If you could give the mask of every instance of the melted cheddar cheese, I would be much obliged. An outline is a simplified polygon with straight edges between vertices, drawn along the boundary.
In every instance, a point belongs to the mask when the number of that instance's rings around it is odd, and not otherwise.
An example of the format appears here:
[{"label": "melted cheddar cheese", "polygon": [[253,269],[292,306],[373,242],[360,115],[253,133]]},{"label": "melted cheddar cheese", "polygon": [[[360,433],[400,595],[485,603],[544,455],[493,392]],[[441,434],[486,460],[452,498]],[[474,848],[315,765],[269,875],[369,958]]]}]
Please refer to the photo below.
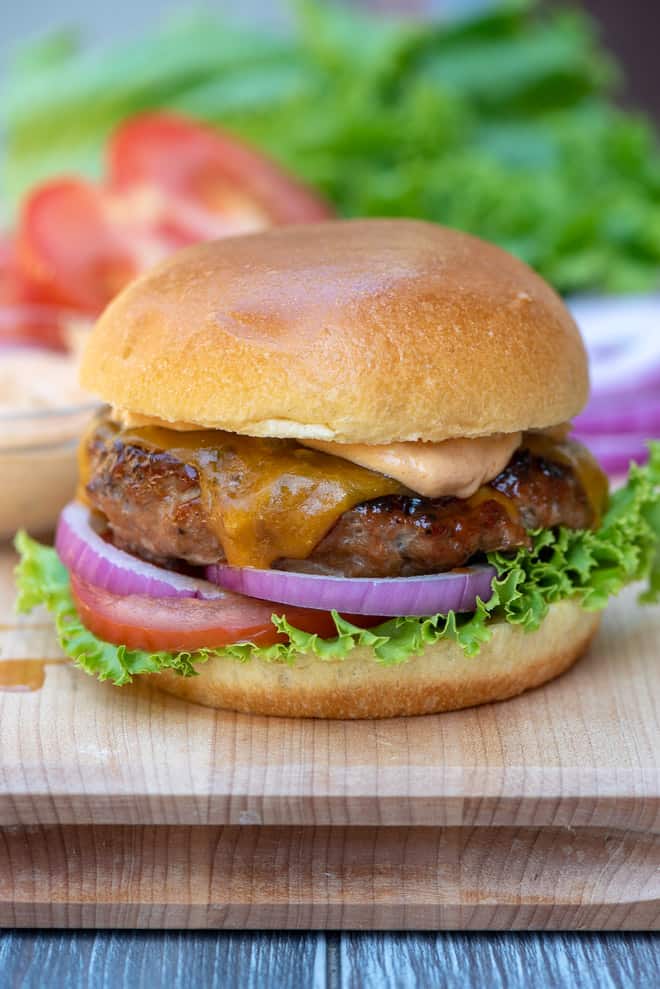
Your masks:
[{"label": "melted cheddar cheese", "polygon": [[295,440],[265,439],[213,430],[177,432],[155,426],[123,431],[120,439],[147,449],[164,450],[196,469],[199,479],[202,505],[230,564],[240,566],[268,567],[280,557],[305,559],[344,512],[364,501],[406,490],[396,481],[336,457],[302,447]]},{"label": "melted cheddar cheese", "polygon": [[[415,495],[419,492],[393,478],[333,454],[302,446],[296,440],[258,438],[215,430],[178,431],[158,426],[123,428],[105,418],[104,427],[122,443],[149,450],[169,452],[176,459],[196,469],[202,507],[231,565],[268,567],[281,558],[306,559],[343,513],[363,502],[393,494]],[[565,441],[561,432],[524,433],[521,445],[534,454],[571,467],[577,475],[598,521],[607,501],[607,481],[592,455],[578,444]],[[471,508],[490,500],[500,503],[513,523],[521,521],[516,500],[482,482],[466,499]],[[89,450],[91,437],[99,424],[95,421],[81,443],[79,499],[86,501],[85,486],[90,478]]]}]

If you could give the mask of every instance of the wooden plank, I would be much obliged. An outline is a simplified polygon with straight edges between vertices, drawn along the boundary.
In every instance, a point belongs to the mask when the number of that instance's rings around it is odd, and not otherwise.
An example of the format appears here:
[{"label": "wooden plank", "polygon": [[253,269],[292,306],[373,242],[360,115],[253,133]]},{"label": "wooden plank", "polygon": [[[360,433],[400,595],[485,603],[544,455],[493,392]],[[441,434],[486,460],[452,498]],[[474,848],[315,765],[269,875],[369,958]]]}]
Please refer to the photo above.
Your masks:
[{"label": "wooden plank", "polygon": [[432,717],[360,723],[263,719],[212,711],[171,698],[142,682],[125,689],[99,683],[59,661],[62,657],[44,612],[19,620],[13,615],[9,557],[0,566],[0,667],[21,660],[45,661],[43,687],[37,691],[0,692],[0,825],[65,823],[331,825],[560,825],[655,830],[660,822],[660,790],[658,705],[660,608],[638,609],[631,591],[612,604],[594,648],[574,669],[551,684],[506,703]]},{"label": "wooden plank", "polygon": [[276,933],[258,935],[238,933],[169,932],[159,933],[131,932],[15,932],[0,934],[0,980],[5,989],[45,989],[116,989],[120,986],[162,989],[221,986],[225,989],[261,989],[265,987],[305,987],[323,989],[327,985],[325,936],[313,934]]},{"label": "wooden plank", "polygon": [[334,828],[65,826],[0,831],[0,926],[151,928],[300,929],[505,929],[657,929],[660,925],[660,840],[633,832],[614,834],[599,829],[571,831],[560,828]]},{"label": "wooden plank", "polygon": [[413,933],[363,935],[350,933],[341,935],[340,946],[341,989],[381,989],[385,987],[434,986],[442,985],[443,989],[576,989],[638,989],[660,985],[660,957],[657,939],[648,934],[629,935],[537,934],[485,936],[455,933],[425,935]]}]

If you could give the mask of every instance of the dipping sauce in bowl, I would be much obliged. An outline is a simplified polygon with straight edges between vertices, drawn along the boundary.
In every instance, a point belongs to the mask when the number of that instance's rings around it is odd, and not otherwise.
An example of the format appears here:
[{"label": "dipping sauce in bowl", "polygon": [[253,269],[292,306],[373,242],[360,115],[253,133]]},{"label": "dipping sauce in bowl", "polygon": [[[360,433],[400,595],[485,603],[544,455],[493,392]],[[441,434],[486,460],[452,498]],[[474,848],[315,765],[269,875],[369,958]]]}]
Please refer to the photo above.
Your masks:
[{"label": "dipping sauce in bowl", "polygon": [[[76,349],[46,349],[33,340],[22,342],[2,333],[3,319],[7,322],[7,311],[0,310],[0,469],[2,480],[0,487],[0,540],[10,539],[18,528],[25,528],[34,536],[52,531],[62,508],[73,496],[77,479],[77,447],[80,436],[98,403],[85,394],[78,385],[78,362]],[[68,328],[63,325],[71,314],[62,313],[63,332]],[[50,311],[49,318],[51,325],[57,311]],[[21,316],[26,317],[27,307],[23,307]],[[10,307],[13,315],[19,307]]]}]

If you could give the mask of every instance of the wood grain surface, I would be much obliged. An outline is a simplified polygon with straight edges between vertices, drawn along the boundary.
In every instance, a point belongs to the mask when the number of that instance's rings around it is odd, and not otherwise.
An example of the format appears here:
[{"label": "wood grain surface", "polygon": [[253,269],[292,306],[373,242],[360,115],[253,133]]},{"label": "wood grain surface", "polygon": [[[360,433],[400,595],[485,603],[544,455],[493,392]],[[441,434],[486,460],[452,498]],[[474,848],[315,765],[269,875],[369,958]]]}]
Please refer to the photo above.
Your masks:
[{"label": "wood grain surface", "polygon": [[415,986],[454,989],[629,989],[654,989],[660,982],[660,957],[658,939],[649,934],[502,934],[498,935],[397,933],[393,934],[341,934],[167,932],[161,933],[16,931],[0,934],[0,967],[3,989],[43,989],[45,972],[49,989],[117,989],[121,987],[160,989],[221,986],[225,989],[405,989]]},{"label": "wood grain surface", "polygon": [[498,930],[525,929],[656,929],[660,924],[660,849],[656,837],[637,832],[612,832],[604,829],[522,828],[221,827],[85,826],[3,829],[0,833],[0,926],[156,928]]},{"label": "wood grain surface", "polygon": [[23,677],[28,690],[0,690],[0,883],[0,924],[16,926],[223,927],[494,929],[530,928],[651,929],[660,925],[660,794],[658,704],[660,609],[638,609],[632,591],[613,603],[591,653],[560,680],[509,702],[435,717],[359,723],[250,718],[185,704],[143,683],[121,689],[98,683],[63,662],[47,617],[41,612],[20,620],[12,613],[11,559],[4,558],[0,591],[0,685],[13,686]]}]

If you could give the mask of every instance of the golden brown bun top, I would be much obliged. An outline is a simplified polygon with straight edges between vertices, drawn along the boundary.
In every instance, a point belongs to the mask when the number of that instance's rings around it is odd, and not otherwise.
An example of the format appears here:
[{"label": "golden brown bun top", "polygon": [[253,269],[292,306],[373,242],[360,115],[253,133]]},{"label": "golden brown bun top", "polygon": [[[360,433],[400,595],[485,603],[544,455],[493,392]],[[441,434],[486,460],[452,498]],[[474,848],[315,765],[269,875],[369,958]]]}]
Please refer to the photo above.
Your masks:
[{"label": "golden brown bun top", "polygon": [[82,386],[112,404],[139,414],[260,436],[285,436],[377,444],[420,439],[431,441],[551,426],[570,418],[582,409],[588,394],[587,360],[579,332],[560,298],[536,273],[501,249],[465,234],[425,222],[402,220],[356,220],[283,228],[199,245],[181,251],[128,286],[109,306],[92,332],[82,365]]}]

